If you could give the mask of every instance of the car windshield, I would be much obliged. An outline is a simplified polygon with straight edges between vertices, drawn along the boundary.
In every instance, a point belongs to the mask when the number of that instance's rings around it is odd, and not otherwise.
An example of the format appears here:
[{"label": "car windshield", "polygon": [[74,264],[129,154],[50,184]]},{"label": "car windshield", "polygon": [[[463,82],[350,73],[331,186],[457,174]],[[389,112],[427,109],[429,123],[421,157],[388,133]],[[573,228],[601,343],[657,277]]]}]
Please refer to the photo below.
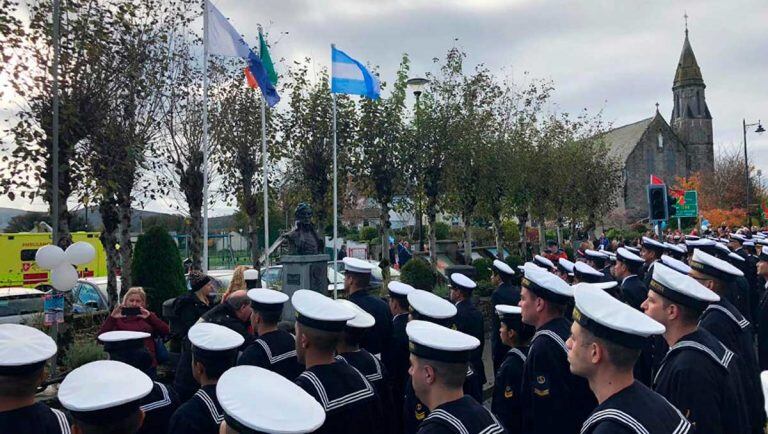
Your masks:
[{"label": "car windshield", "polygon": [[0,299],[0,317],[19,315],[42,312],[43,310],[43,299],[41,295],[32,295],[30,296],[26,296]]}]

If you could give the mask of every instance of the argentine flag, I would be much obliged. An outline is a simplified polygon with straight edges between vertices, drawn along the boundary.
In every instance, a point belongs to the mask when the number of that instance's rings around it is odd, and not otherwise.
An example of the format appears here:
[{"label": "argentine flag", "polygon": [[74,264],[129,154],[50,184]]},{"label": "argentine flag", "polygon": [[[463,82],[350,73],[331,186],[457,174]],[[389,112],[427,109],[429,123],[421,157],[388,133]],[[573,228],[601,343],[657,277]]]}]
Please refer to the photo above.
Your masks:
[{"label": "argentine flag", "polygon": [[332,45],[332,66],[331,93],[351,94],[363,96],[372,99],[379,99],[380,95],[380,85],[378,79],[373,75],[358,61],[352,58],[342,51]]}]

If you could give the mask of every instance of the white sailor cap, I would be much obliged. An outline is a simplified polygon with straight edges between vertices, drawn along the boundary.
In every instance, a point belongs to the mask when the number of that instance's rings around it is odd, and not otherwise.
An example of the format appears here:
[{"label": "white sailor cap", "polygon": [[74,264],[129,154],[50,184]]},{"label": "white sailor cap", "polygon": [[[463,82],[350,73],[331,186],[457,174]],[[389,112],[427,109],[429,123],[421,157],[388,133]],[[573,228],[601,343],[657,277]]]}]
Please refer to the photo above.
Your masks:
[{"label": "white sailor cap", "polygon": [[684,255],[687,253],[687,249],[685,245],[686,244],[674,244],[665,242],[664,244],[667,251],[671,253],[676,254]]},{"label": "white sailor cap", "polygon": [[574,262],[564,258],[560,258],[558,259],[557,268],[559,269],[563,272],[571,275],[573,274],[574,266],[575,266]]},{"label": "white sailor cap", "polygon": [[416,289],[408,294],[407,298],[410,306],[409,308],[414,319],[423,319],[432,320],[440,322],[453,318],[457,312],[457,308],[451,302],[432,293],[427,291]]},{"label": "white sailor cap", "polygon": [[229,360],[236,356],[238,348],[245,342],[243,336],[229,328],[221,325],[205,322],[200,322],[193,325],[188,332],[188,338],[192,345],[192,353],[196,359],[209,362],[215,362]]},{"label": "white sailor cap", "polygon": [[466,276],[460,273],[452,273],[450,276],[450,282],[452,287],[459,290],[467,292],[471,292],[476,288],[477,284],[473,280]]},{"label": "white sailor cap", "polygon": [[585,263],[580,261],[574,264],[574,276],[581,281],[589,283],[595,283],[599,281],[604,278],[605,274],[596,270],[592,267]]},{"label": "white sailor cap", "polygon": [[355,316],[346,322],[346,327],[356,329],[366,329],[374,326],[376,321],[374,317],[354,303],[345,299],[336,299],[336,303],[340,304],[353,311]]},{"label": "white sailor cap", "polygon": [[691,268],[697,271],[721,280],[730,280],[739,277],[744,276],[743,272],[731,264],[727,262],[698,249],[695,249],[689,264]]},{"label": "white sailor cap", "polygon": [[325,421],[325,411],[321,404],[304,390],[281,375],[260,367],[245,365],[228,369],[219,379],[216,386],[217,398],[224,412],[224,419],[229,427],[240,433],[255,432],[290,434],[297,434],[315,432]]},{"label": "white sailor cap", "polygon": [[638,349],[643,347],[649,336],[662,334],[666,331],[664,326],[643,313],[620,301],[603,291],[598,290],[589,284],[579,284],[574,290],[575,305],[573,311],[573,320],[599,338],[608,340],[624,347]]},{"label": "white sailor cap", "polygon": [[640,265],[644,263],[644,260],[639,256],[628,249],[624,247],[619,247],[617,250],[617,260],[622,262],[626,262],[633,263],[636,265]]},{"label": "white sailor cap", "polygon": [[85,364],[71,371],[64,379],[58,391],[58,398],[63,407],[70,411],[75,420],[95,425],[105,425],[119,421],[139,411],[140,400],[151,392],[153,385],[152,380],[143,372],[127,364],[112,360],[100,360]]},{"label": "white sailor cap", "polygon": [[728,258],[732,260],[734,262],[741,263],[746,261],[745,258],[736,253],[732,252],[728,254]]},{"label": "white sailor cap", "polygon": [[57,345],[53,339],[38,329],[24,325],[14,324],[0,324],[0,375],[22,375],[31,373],[42,368],[47,360],[57,353]]},{"label": "white sailor cap", "polygon": [[768,239],[764,238],[760,239],[759,239],[755,242],[759,245],[764,246],[768,246]]},{"label": "white sailor cap", "polygon": [[605,251],[598,251],[591,249],[586,249],[585,252],[586,257],[591,260],[595,260],[602,261],[606,260],[607,256],[608,256]]},{"label": "white sailor cap", "polygon": [[743,243],[747,238],[741,234],[737,233],[733,233],[735,234],[730,234],[730,240],[740,242],[738,243]]},{"label": "white sailor cap", "polygon": [[366,261],[357,258],[346,256],[343,260],[345,272],[365,274],[370,274],[374,267],[374,265]]},{"label": "white sailor cap", "polygon": [[556,267],[555,266],[553,262],[547,258],[543,256],[539,255],[535,255],[533,261],[536,265],[547,270],[551,270]]},{"label": "white sailor cap", "polygon": [[654,239],[644,236],[643,235],[641,244],[643,248],[655,250],[658,251],[663,251],[665,247],[664,244]]},{"label": "white sailor cap", "polygon": [[501,274],[505,274],[511,276],[515,275],[515,273],[513,269],[506,263],[498,259],[494,259],[493,264],[493,268],[497,273]]},{"label": "white sailor cap", "polygon": [[716,243],[712,252],[706,252],[708,253],[715,254],[719,254],[723,256],[728,256],[731,252],[731,251],[725,244],[717,243]]},{"label": "white sailor cap", "polygon": [[409,349],[411,353],[418,357],[426,359],[449,363],[467,363],[473,350],[480,346],[480,341],[472,336],[440,325],[425,321],[414,320],[407,323],[406,330],[409,340]]},{"label": "white sailor cap", "polygon": [[596,282],[592,283],[582,282],[571,286],[571,287],[575,294],[575,289],[581,287],[597,288],[605,291],[606,290],[614,288],[618,286],[618,282],[614,280],[603,282]]},{"label": "white sailor cap", "polygon": [[617,256],[615,253],[608,251],[602,251],[606,259],[611,262],[615,262],[617,258]]},{"label": "white sailor cap", "polygon": [[407,299],[407,295],[415,289],[414,287],[408,284],[394,280],[389,282],[387,286],[389,293],[391,297],[403,299]]},{"label": "white sailor cap", "polygon": [[499,304],[495,306],[496,313],[501,317],[508,316],[521,316],[521,307],[517,306],[503,304]]},{"label": "white sailor cap", "polygon": [[151,334],[144,332],[120,330],[121,331],[112,331],[103,333],[98,336],[98,340],[104,344],[105,351],[110,352],[122,350],[139,349],[144,348],[144,339],[151,337]]},{"label": "white sailor cap", "polygon": [[701,239],[691,240],[686,239],[685,243],[689,251],[696,249],[703,250],[707,252],[714,252],[716,248],[717,243],[715,241],[705,238]]},{"label": "white sailor cap", "polygon": [[707,288],[691,277],[678,272],[660,263],[656,263],[653,268],[652,278],[649,285],[649,289],[676,303],[692,308],[699,311],[703,311],[709,304],[719,301],[720,297],[715,293]]},{"label": "white sailor cap", "polygon": [[253,288],[248,291],[247,295],[251,301],[252,309],[258,312],[281,312],[283,308],[284,303],[288,301],[289,299],[288,295],[276,290],[264,288]]},{"label": "white sailor cap", "polygon": [[346,322],[355,317],[355,312],[351,309],[338,303],[331,299],[314,291],[301,289],[294,292],[291,298],[292,304],[296,312],[296,321],[305,326],[321,330],[333,332],[340,332],[344,329]]},{"label": "white sailor cap", "polygon": [[683,262],[672,257],[667,255],[662,255],[661,260],[664,265],[666,265],[674,270],[686,275],[690,273],[691,269],[688,265]]},{"label": "white sailor cap", "polygon": [[699,240],[700,238],[699,236],[693,235],[685,235],[685,240]]},{"label": "white sailor cap", "polygon": [[249,268],[244,271],[243,274],[245,280],[255,280],[259,279],[259,274],[257,270]]},{"label": "white sailor cap", "polygon": [[525,263],[525,274],[520,285],[526,288],[538,296],[556,304],[567,304],[572,298],[573,294],[570,286],[557,276],[531,264]]},{"label": "white sailor cap", "polygon": [[754,247],[755,245],[755,244],[754,240],[747,240],[743,242],[742,245],[746,247]]},{"label": "white sailor cap", "polygon": [[632,246],[624,246],[625,249],[637,255],[638,254],[640,253],[640,249],[636,247]]}]

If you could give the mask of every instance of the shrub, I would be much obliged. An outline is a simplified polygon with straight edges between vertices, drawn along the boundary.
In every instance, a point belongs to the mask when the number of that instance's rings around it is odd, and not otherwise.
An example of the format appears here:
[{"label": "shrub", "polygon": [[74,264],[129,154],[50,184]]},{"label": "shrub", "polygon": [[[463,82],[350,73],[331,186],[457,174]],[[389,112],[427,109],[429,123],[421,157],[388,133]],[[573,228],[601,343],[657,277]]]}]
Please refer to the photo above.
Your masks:
[{"label": "shrub", "polygon": [[437,222],[435,225],[436,240],[442,240],[449,239],[451,226],[444,222]]},{"label": "shrub", "polygon": [[360,241],[370,241],[378,237],[378,229],[374,227],[369,226],[365,226],[367,227],[363,227],[360,231],[359,236]]},{"label": "shrub", "polygon": [[432,291],[434,289],[436,281],[434,274],[429,263],[425,260],[418,257],[414,257],[403,266],[400,271],[400,280],[416,288],[428,291]]},{"label": "shrub", "polygon": [[479,282],[480,281],[489,281],[492,273],[490,269],[493,263],[493,259],[480,258],[473,261],[472,265],[474,266],[476,271],[475,280]]},{"label": "shrub", "polygon": [[520,238],[519,227],[514,221],[510,220],[504,220],[501,226],[503,233],[503,238],[505,242],[515,245],[519,242]]},{"label": "shrub", "polygon": [[514,255],[510,254],[505,260],[505,261],[516,273],[518,272],[516,267],[520,265],[523,265],[524,261],[523,258],[518,255]]},{"label": "shrub", "polygon": [[494,290],[496,289],[490,281],[491,280],[480,280],[476,282],[478,287],[473,291],[475,296],[482,297],[487,297],[491,296]]},{"label": "shrub", "polygon": [[67,349],[67,352],[63,360],[64,365],[67,370],[72,370],[83,365],[94,361],[106,359],[107,355],[98,343],[90,339],[85,339],[76,341]]},{"label": "shrub", "polygon": [[177,296],[186,292],[186,285],[183,268],[178,248],[166,230],[160,227],[153,227],[139,237],[134,251],[132,276],[134,285],[145,287],[148,299],[148,309],[158,314],[162,313],[162,303],[166,300]]}]

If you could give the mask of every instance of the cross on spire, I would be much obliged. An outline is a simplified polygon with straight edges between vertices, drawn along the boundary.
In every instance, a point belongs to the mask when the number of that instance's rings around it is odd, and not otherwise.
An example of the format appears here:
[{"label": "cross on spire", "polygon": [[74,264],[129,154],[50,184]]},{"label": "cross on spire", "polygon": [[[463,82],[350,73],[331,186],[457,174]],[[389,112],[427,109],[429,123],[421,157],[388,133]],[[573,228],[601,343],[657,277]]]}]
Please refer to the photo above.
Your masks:
[{"label": "cross on spire", "polygon": [[688,34],[688,20],[689,16],[687,15],[687,11],[684,11],[684,17],[685,27],[685,31],[686,37]]},{"label": "cross on spire", "polygon": [[655,104],[657,114],[659,111],[659,103],[657,102]]}]

